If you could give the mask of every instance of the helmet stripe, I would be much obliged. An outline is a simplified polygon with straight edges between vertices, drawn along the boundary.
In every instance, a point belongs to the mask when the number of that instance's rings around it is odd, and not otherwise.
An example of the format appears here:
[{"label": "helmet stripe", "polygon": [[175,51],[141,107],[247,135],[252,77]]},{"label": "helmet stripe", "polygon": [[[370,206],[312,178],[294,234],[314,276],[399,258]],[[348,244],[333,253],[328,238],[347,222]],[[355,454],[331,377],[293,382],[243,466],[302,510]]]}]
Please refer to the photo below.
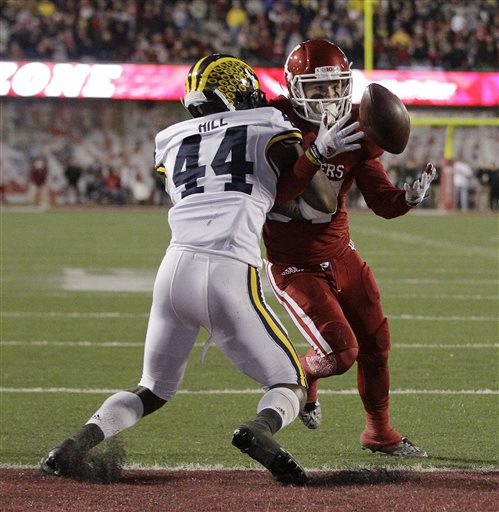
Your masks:
[{"label": "helmet stripe", "polygon": [[260,83],[252,68],[244,61],[231,55],[217,53],[205,57],[197,61],[190,70],[185,82],[185,89],[184,104],[195,118],[204,111],[199,106],[204,103],[209,103],[222,110],[240,110],[262,105],[264,101],[264,95],[261,90]]},{"label": "helmet stripe", "polygon": [[231,57],[223,57],[206,64],[206,68],[201,71],[202,76],[201,81],[197,86],[201,90],[203,90],[213,68],[225,62],[232,61],[237,61],[238,59]]},{"label": "helmet stripe", "polygon": [[225,56],[216,58],[215,56],[211,55],[206,57],[205,57],[196,63],[191,72],[191,81],[189,90],[185,92],[189,92],[192,90],[199,90],[203,91],[212,69],[225,62],[231,61],[235,61],[243,64],[245,69],[249,72],[255,81],[256,89],[261,89],[258,78],[250,67],[243,61],[232,56]]},{"label": "helmet stripe", "polygon": [[197,61],[197,62],[190,71],[186,83],[186,92],[191,92],[189,91],[195,90],[196,84],[195,82],[199,75],[199,69],[205,60],[209,59],[212,56],[206,56]]}]

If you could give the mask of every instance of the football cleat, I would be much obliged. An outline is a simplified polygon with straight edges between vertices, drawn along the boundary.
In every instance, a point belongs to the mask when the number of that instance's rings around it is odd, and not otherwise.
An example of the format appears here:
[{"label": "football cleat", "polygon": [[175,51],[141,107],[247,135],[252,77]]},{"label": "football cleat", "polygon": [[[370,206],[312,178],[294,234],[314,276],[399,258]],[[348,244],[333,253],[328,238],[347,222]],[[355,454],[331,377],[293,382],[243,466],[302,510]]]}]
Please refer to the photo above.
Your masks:
[{"label": "football cleat", "polygon": [[72,478],[82,480],[94,480],[94,469],[92,465],[84,460],[86,454],[78,449],[74,440],[69,438],[59,445],[50,450],[46,456],[41,459],[40,466],[41,472],[46,475]]},{"label": "football cleat", "polygon": [[277,481],[284,484],[305,484],[308,478],[304,469],[294,458],[291,454],[281,447],[273,438],[270,431],[255,422],[251,421],[240,426],[233,433],[232,444],[242,452],[245,453],[268,469]]},{"label": "football cleat", "polygon": [[386,446],[382,446],[378,444],[368,445],[370,444],[362,444],[361,446],[363,450],[369,449],[372,452],[380,452],[388,455],[400,457],[415,458],[424,458],[428,457],[427,452],[414,445],[410,440],[406,438],[402,438],[398,444],[394,445]]},{"label": "football cleat", "polygon": [[321,406],[317,400],[316,402],[307,403],[298,415],[300,419],[305,426],[310,429],[317,429],[320,427],[322,419]]}]

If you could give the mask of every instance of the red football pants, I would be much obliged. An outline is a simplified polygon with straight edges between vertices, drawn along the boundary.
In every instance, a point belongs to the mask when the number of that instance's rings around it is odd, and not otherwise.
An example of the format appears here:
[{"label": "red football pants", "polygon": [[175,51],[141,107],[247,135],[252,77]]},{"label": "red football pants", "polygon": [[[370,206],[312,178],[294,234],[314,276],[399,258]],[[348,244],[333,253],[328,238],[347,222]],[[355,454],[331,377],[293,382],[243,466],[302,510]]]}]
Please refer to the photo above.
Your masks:
[{"label": "red football pants", "polygon": [[[315,351],[335,361],[329,368],[329,375],[324,374],[324,368],[317,368],[315,378],[344,373],[357,359],[357,380],[359,393],[366,413],[366,429],[373,437],[386,439],[394,437],[389,418],[389,379],[388,356],[390,345],[390,336],[388,322],[382,311],[379,289],[371,270],[355,249],[349,247],[345,255],[340,258],[309,267],[285,267],[268,263],[266,267],[268,277],[275,295],[288,312],[300,332]],[[306,375],[313,382],[314,373]]]}]

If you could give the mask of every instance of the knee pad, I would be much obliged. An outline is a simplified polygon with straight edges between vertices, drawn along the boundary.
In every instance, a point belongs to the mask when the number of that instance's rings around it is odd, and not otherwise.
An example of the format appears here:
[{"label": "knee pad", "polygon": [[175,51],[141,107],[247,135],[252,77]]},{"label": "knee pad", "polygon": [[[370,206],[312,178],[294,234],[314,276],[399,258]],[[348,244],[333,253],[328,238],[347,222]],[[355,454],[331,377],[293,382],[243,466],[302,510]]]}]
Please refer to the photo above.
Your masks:
[{"label": "knee pad", "polygon": [[344,373],[351,368],[351,367],[357,359],[359,350],[356,348],[351,348],[340,352],[336,354],[331,354],[327,357],[334,357],[336,361],[336,369],[333,375],[340,375]]},{"label": "knee pad", "polygon": [[[357,346],[335,353],[331,353],[325,356],[313,355],[304,357],[303,364],[307,372],[307,376],[309,375],[315,378],[323,378],[335,375],[340,375],[346,372],[353,364],[357,360],[358,350]],[[306,367],[308,367],[308,372]]]},{"label": "knee pad", "polygon": [[390,332],[387,318],[384,319],[376,331],[371,335],[359,340],[359,356],[374,354],[382,352],[388,352],[390,349]]}]

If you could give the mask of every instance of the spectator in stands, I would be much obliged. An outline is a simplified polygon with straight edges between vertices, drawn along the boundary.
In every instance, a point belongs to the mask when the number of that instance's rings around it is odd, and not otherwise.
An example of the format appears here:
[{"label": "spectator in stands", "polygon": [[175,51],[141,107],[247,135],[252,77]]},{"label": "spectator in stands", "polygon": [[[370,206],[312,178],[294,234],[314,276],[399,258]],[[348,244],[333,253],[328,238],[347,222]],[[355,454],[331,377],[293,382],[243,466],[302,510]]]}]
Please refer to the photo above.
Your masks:
[{"label": "spectator in stands", "polygon": [[34,202],[37,206],[44,209],[50,207],[49,192],[47,183],[48,177],[48,167],[46,159],[40,156],[33,160],[29,176]]},{"label": "spectator in stands", "polygon": [[144,205],[148,204],[151,196],[151,189],[145,181],[142,176],[140,172],[136,172],[135,177],[132,183],[131,189],[132,195],[132,200],[134,204]]},{"label": "spectator in stands", "polygon": [[[276,58],[291,47],[290,40],[324,37],[338,41],[358,63],[362,62],[363,23],[362,2],[337,0],[307,2],[280,0],[219,1],[199,0],[171,0],[167,2],[145,2],[141,0],[106,0],[104,10],[100,1],[63,2],[46,0],[35,3],[36,9],[28,2],[3,2],[0,11],[0,59],[5,60],[27,60],[31,59],[93,61],[168,62],[190,62],[193,57],[192,51],[217,51],[243,54],[255,65],[273,65],[256,37],[239,37],[249,24],[258,27],[256,34],[271,33],[270,54]],[[442,67],[465,70],[496,69],[499,62],[495,32],[499,15],[492,0],[455,0],[443,4],[432,0],[373,0],[375,43],[377,47],[375,54],[377,68],[412,65]]]},{"label": "spectator in stands", "polygon": [[71,159],[65,169],[64,174],[67,182],[66,186],[65,195],[65,203],[70,205],[75,204],[81,204],[81,194],[79,186],[80,179],[82,175],[83,171],[81,167],[75,159]]},{"label": "spectator in stands", "polygon": [[469,201],[470,191],[474,174],[473,170],[470,164],[461,155],[454,161],[453,168],[453,180],[456,200],[455,207],[463,212],[467,212],[469,208]]},{"label": "spectator in stands", "polygon": [[231,38],[231,43],[232,47],[236,50],[236,54],[240,54],[239,45],[239,41],[238,37],[243,27],[248,20],[248,15],[244,8],[241,6],[241,2],[238,0],[233,0],[232,6],[227,13],[226,20],[227,26],[228,26]]},{"label": "spectator in stands", "polygon": [[491,206],[491,210],[495,211],[499,211],[499,169],[496,168],[490,171],[490,188]]},{"label": "spectator in stands", "polygon": [[104,179],[102,170],[100,166],[94,165],[96,166],[91,166],[85,170],[83,177],[86,201],[92,203],[101,204],[104,200],[105,193],[104,186]]},{"label": "spectator in stands", "polygon": [[126,201],[126,193],[122,187],[120,175],[111,167],[109,167],[105,175],[104,180],[104,198],[109,202],[113,204],[123,205]]},{"label": "spectator in stands", "polygon": [[476,194],[476,209],[481,212],[490,211],[491,207],[491,170],[489,169],[479,168],[476,173],[476,181],[477,185]]}]

